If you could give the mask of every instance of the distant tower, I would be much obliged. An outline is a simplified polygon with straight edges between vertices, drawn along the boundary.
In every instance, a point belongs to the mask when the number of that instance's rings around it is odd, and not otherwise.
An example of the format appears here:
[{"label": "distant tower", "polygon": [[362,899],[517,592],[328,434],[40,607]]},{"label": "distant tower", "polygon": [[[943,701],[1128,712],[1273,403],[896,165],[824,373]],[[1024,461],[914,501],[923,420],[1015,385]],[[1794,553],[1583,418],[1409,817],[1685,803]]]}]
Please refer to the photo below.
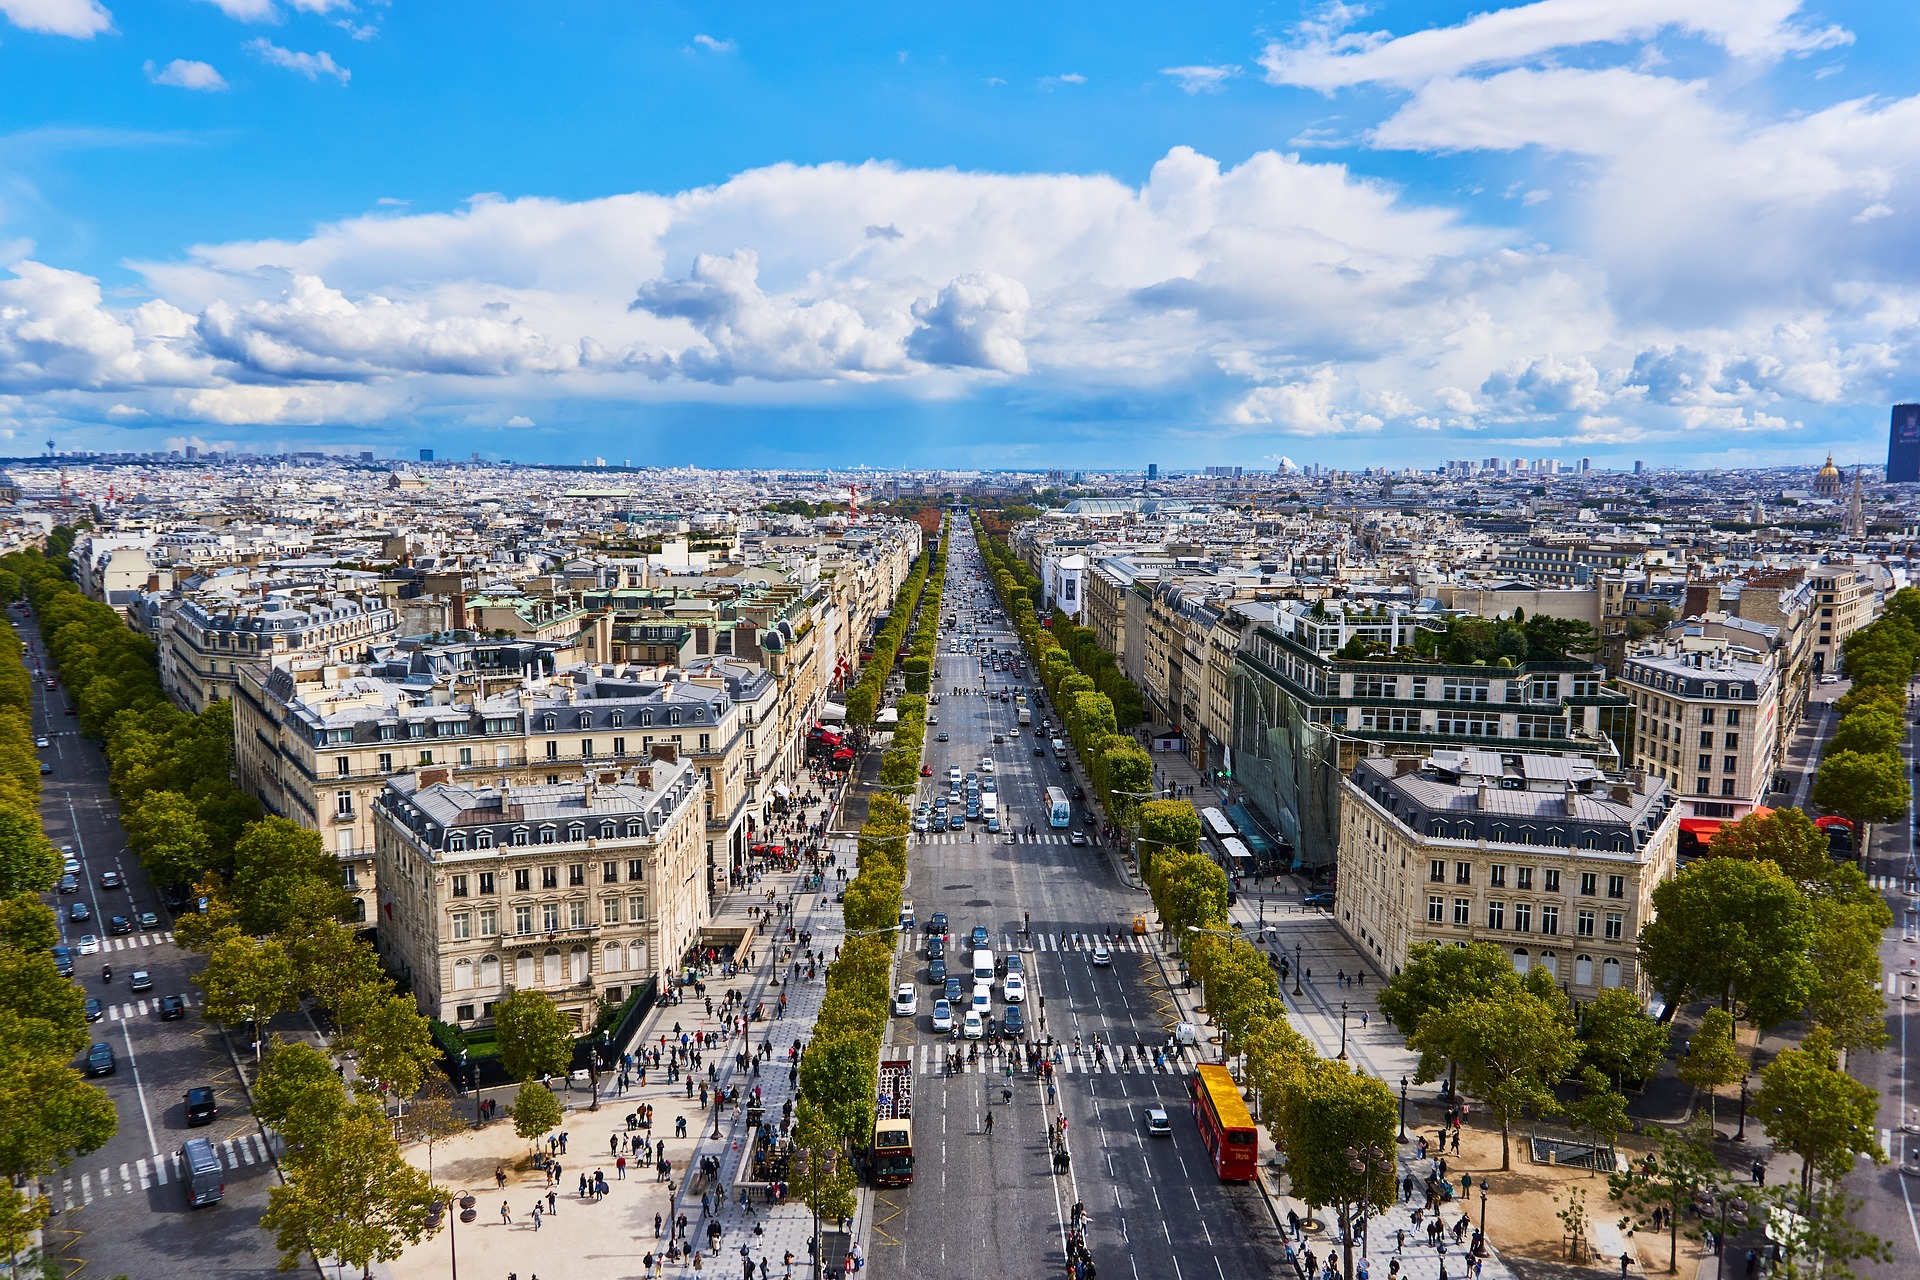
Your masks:
[{"label": "distant tower", "polygon": [[1886,478],[1889,483],[1920,483],[1920,404],[1906,403],[1893,406],[1890,428]]},{"label": "distant tower", "polygon": [[55,439],[49,438],[46,442],[47,455],[50,459],[55,453]]},{"label": "distant tower", "polygon": [[1843,482],[1841,474],[1833,462],[1830,452],[1825,463],[1815,476],[1814,488],[1817,495],[1826,499],[1837,500],[1842,496]]},{"label": "distant tower", "polygon": [[1845,531],[1850,538],[1864,539],[1866,535],[1866,525],[1864,515],[1862,495],[1862,467],[1856,465],[1846,516]]}]

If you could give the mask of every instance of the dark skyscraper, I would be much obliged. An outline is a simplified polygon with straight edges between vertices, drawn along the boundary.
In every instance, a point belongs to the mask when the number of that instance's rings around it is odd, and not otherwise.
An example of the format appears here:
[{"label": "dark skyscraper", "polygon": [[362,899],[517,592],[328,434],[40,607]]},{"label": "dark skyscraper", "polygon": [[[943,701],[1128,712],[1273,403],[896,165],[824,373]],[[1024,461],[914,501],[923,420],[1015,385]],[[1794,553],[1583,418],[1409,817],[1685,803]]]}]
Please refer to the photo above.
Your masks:
[{"label": "dark skyscraper", "polygon": [[1888,483],[1920,483],[1920,403],[1896,404],[1892,409],[1887,470]]},{"label": "dark skyscraper", "polygon": [[1157,463],[1149,463],[1147,470],[1147,479],[1150,481],[1157,480],[1158,476],[1158,467]]},{"label": "dark skyscraper", "polygon": [[418,451],[419,455],[419,461],[424,462],[431,462],[435,460],[435,454],[433,449],[422,448]]}]

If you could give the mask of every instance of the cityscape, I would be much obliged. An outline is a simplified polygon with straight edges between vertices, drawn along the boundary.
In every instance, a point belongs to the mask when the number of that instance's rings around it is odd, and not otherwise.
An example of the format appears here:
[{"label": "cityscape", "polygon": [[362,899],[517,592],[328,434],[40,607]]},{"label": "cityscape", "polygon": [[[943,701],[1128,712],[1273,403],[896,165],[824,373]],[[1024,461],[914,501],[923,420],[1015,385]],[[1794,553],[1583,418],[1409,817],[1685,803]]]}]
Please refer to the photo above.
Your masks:
[{"label": "cityscape", "polygon": [[1911,17],[1853,1],[1578,0],[928,12],[477,0],[457,19],[397,0],[0,0],[0,62],[13,89],[0,144],[0,795],[0,1271],[22,1278],[423,1280],[996,1275],[1151,1280],[1880,1280],[1920,1274],[1920,1097],[1908,1097],[1920,977],[1920,397],[1913,342]]}]

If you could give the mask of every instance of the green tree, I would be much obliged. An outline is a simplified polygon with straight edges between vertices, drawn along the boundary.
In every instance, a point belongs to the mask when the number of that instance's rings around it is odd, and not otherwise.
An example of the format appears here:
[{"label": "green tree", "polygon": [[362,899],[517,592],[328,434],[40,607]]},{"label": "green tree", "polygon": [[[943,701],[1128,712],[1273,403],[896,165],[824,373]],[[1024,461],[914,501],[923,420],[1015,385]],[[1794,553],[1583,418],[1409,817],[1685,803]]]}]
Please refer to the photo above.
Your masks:
[{"label": "green tree", "polygon": [[1753,813],[1736,823],[1723,826],[1707,847],[1707,856],[1732,858],[1752,862],[1771,861],[1803,891],[1826,880],[1833,867],[1826,835],[1800,808],[1782,808],[1766,814]]},{"label": "green tree", "polygon": [[428,1021],[418,1011],[414,1000],[408,996],[383,993],[380,988],[366,987],[367,999],[349,999],[340,1011],[341,1033],[338,1046],[354,1054],[360,1074],[403,1103],[420,1089],[429,1067],[442,1057]]},{"label": "green tree", "polygon": [[1150,865],[1149,884],[1154,889],[1153,900],[1166,928],[1178,934],[1191,926],[1220,928],[1226,925],[1228,885],[1224,873],[1211,859],[1202,854],[1165,851]]},{"label": "green tree", "polygon": [[372,1263],[391,1261],[426,1235],[431,1208],[439,1198],[427,1175],[404,1160],[382,1107],[372,1099],[360,1099],[347,1106],[324,1143],[316,1144],[286,1162],[286,1182],[268,1188],[269,1204],[260,1224],[273,1232],[281,1254],[280,1271],[299,1269],[305,1257],[340,1260],[370,1276]]},{"label": "green tree", "polygon": [[[1631,1126],[1625,1097],[1615,1089],[1606,1075],[1596,1067],[1586,1066],[1580,1076],[1581,1088],[1576,1096],[1563,1104],[1565,1117],[1571,1129],[1589,1136],[1596,1146],[1612,1146]],[[1590,1166],[1590,1177],[1597,1173],[1597,1162]]]},{"label": "green tree", "polygon": [[1499,991],[1518,986],[1518,978],[1502,948],[1492,943],[1474,942],[1462,947],[1440,945],[1436,942],[1420,942],[1410,948],[1407,961],[1379,992],[1378,1008],[1405,1037],[1415,1034],[1425,1016],[1467,1000],[1489,996]]},{"label": "green tree", "polygon": [[17,1019],[13,1030],[30,1046],[52,1058],[67,1059],[77,1055],[88,1042],[84,1009],[85,995],[78,985],[61,976],[49,951],[24,952],[9,947],[0,947],[0,1008]]},{"label": "green tree", "polygon": [[1803,893],[1773,864],[1712,857],[1696,862],[1653,890],[1655,917],[1643,927],[1638,945],[1644,972],[1668,1003],[1667,1019],[1678,1007],[1694,999],[1715,999],[1737,1016],[1764,1030],[1801,1012],[1817,981],[1807,954],[1813,931],[1813,912]]},{"label": "green tree", "polygon": [[501,1062],[510,1077],[523,1083],[567,1072],[572,1060],[572,1035],[567,1017],[544,992],[519,990],[494,1005],[494,1017]]},{"label": "green tree", "polygon": [[1684,1222],[1690,1239],[1696,1236],[1702,1224],[1690,1210],[1705,1189],[1719,1186],[1722,1174],[1712,1144],[1716,1135],[1705,1117],[1699,1117],[1680,1131],[1659,1131],[1656,1151],[1608,1179],[1611,1193],[1626,1211],[1619,1225],[1624,1232],[1655,1228],[1663,1218],[1669,1235],[1669,1273],[1677,1272],[1678,1237]]},{"label": "green tree", "polygon": [[468,1132],[472,1127],[468,1114],[471,1109],[462,1105],[453,1093],[444,1077],[436,1076],[421,1095],[412,1102],[400,1122],[400,1132],[406,1140],[418,1143],[426,1148],[428,1160],[428,1178],[433,1178],[435,1151],[437,1147],[452,1138]]},{"label": "green tree", "polygon": [[819,1107],[803,1097],[797,1107],[794,1137],[797,1160],[789,1183],[821,1221],[834,1222],[854,1216],[858,1194],[857,1170],[847,1154],[848,1146],[834,1131]]},{"label": "green tree", "polygon": [[0,944],[24,951],[46,951],[60,942],[59,924],[54,912],[30,892],[22,892],[0,899]]},{"label": "green tree", "polygon": [[264,1027],[275,1015],[295,1005],[296,975],[293,963],[278,938],[254,938],[232,928],[212,944],[205,967],[192,979],[204,994],[203,1015],[207,1020],[227,1026],[252,1024],[256,1061],[260,1056]]},{"label": "green tree", "polygon": [[1502,1138],[1502,1170],[1510,1169],[1510,1135],[1513,1122],[1527,1114],[1550,1114],[1560,1108],[1552,1090],[1572,1069],[1578,1057],[1578,1048],[1564,1004],[1521,988],[1467,1001],[1425,1015],[1408,1044],[1422,1053],[1419,1079],[1430,1080],[1438,1073],[1427,1070],[1431,1061],[1439,1058],[1457,1064],[1465,1089],[1484,1100],[1500,1123]]},{"label": "green tree", "polygon": [[1668,1029],[1646,1013],[1637,995],[1625,988],[1607,988],[1581,1007],[1578,1026],[1583,1061],[1605,1073],[1619,1090],[1649,1079],[1666,1053],[1669,1038]]},{"label": "green tree", "polygon": [[508,1109],[508,1113],[513,1120],[516,1134],[532,1143],[537,1143],[542,1136],[558,1126],[563,1120],[563,1109],[548,1087],[536,1081],[529,1080],[522,1083]]},{"label": "green tree", "polygon": [[1708,1094],[1710,1105],[1710,1123],[1717,1123],[1717,1090],[1741,1079],[1745,1073],[1746,1063],[1735,1042],[1735,1026],[1731,1014],[1720,1008],[1708,1009],[1677,1065],[1677,1072],[1681,1080],[1693,1087]]},{"label": "green tree", "polygon": [[103,1092],[87,1083],[66,1061],[44,1054],[23,1031],[17,1016],[0,1011],[0,1175],[15,1179],[43,1176],[77,1156],[101,1148],[117,1131],[116,1108]]},{"label": "green tree", "polygon": [[229,888],[245,929],[254,934],[297,933],[315,921],[340,918],[348,908],[348,896],[342,887],[339,861],[323,847],[319,835],[283,818],[267,817],[249,826],[234,848],[234,869]]},{"label": "green tree", "polygon": [[1863,1280],[1853,1264],[1863,1261],[1892,1264],[1893,1253],[1885,1241],[1855,1225],[1862,1202],[1837,1185],[1818,1195],[1801,1196],[1788,1186],[1777,1185],[1758,1191],[1760,1218],[1765,1219],[1767,1236],[1781,1246],[1782,1258],[1771,1270],[1772,1280]]},{"label": "green tree", "polygon": [[877,1036],[862,1027],[848,1026],[816,1026],[816,1034],[800,1061],[800,1087],[802,1095],[818,1107],[823,1120],[840,1139],[863,1146],[871,1139],[875,1117],[877,1085]]},{"label": "green tree", "polygon": [[1188,800],[1153,800],[1142,803],[1137,810],[1140,837],[1139,859],[1143,877],[1150,879],[1153,859],[1177,851],[1197,853],[1201,830],[1198,814]]},{"label": "green tree", "polygon": [[1833,866],[1826,882],[1810,897],[1816,923],[1808,957],[1819,978],[1807,1007],[1807,1017],[1833,1034],[1836,1047],[1844,1051],[1871,1051],[1884,1047],[1888,1040],[1879,951],[1882,936],[1894,921],[1883,894],[1873,889],[1857,866],[1845,864]]},{"label": "green tree", "polygon": [[1824,754],[1816,776],[1813,794],[1814,803],[1848,818],[1860,828],[1859,848],[1863,853],[1871,847],[1871,824],[1902,818],[1911,803],[1911,792],[1899,757],[1890,753],[1869,754],[1829,750]]},{"label": "green tree", "polygon": [[1868,755],[1895,754],[1907,735],[1904,716],[1877,709],[1863,711],[1843,718],[1826,747],[1827,752],[1845,751]]},{"label": "green tree", "polygon": [[1800,1046],[1783,1050],[1760,1072],[1761,1082],[1751,1099],[1751,1111],[1761,1119],[1773,1147],[1802,1158],[1802,1193],[1812,1194],[1814,1173],[1835,1182],[1851,1171],[1857,1156],[1864,1155],[1881,1164],[1888,1158],[1877,1142],[1877,1092],[1853,1080],[1841,1070],[1831,1034],[1820,1027],[1809,1032]]},{"label": "green tree", "polygon": [[212,838],[195,804],[186,796],[174,791],[148,791],[122,808],[122,821],[128,840],[149,876],[157,883],[167,885],[192,883],[212,867]]},{"label": "green tree", "polygon": [[17,810],[10,805],[0,805],[0,895],[49,892],[53,889],[61,874],[62,858],[47,839],[36,814]]},{"label": "green tree", "polygon": [[[1394,1196],[1394,1153],[1397,1109],[1395,1097],[1381,1079],[1352,1072],[1344,1062],[1319,1059],[1303,1072],[1285,1098],[1288,1172],[1294,1194],[1309,1205],[1335,1208],[1342,1227],[1345,1277],[1353,1279],[1353,1220],[1364,1207],[1391,1204]],[[1377,1163],[1362,1158],[1360,1170],[1354,1168],[1356,1155],[1372,1150],[1385,1157]]]},{"label": "green tree", "polygon": [[253,1109],[257,1118],[281,1133],[291,1151],[297,1152],[326,1140],[350,1101],[343,1078],[325,1053],[309,1043],[276,1039],[265,1054],[252,1091]]},{"label": "green tree", "polygon": [[365,990],[390,991],[393,985],[381,968],[371,945],[353,929],[335,920],[314,921],[298,934],[282,936],[297,969],[299,989],[312,993],[324,1008],[337,1014],[349,999],[360,997]]}]

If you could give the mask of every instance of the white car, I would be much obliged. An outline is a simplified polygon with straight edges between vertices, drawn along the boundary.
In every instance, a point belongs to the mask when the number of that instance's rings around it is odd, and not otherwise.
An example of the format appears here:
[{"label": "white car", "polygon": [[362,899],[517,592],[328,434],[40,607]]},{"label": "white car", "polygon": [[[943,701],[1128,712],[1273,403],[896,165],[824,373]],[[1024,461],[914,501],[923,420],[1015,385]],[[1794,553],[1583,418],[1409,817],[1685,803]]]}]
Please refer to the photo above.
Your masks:
[{"label": "white car", "polygon": [[926,817],[916,817],[913,823],[913,830],[917,833],[925,833],[929,831],[929,823]]},{"label": "white car", "polygon": [[47,736],[41,735],[36,738],[36,747],[42,749],[50,747],[50,740]]},{"label": "white car", "polygon": [[1112,957],[1109,948],[1104,945],[1096,945],[1093,949],[1090,962],[1095,966],[1105,967],[1112,964]]},{"label": "white car", "polygon": [[984,1018],[990,1016],[991,1006],[991,983],[980,983],[975,986],[970,1003],[971,1010]]},{"label": "white car", "polygon": [[984,758],[980,761],[979,770],[982,774],[992,774],[994,771],[994,761],[990,758]]},{"label": "white car", "polygon": [[100,950],[100,943],[98,937],[92,934],[86,934],[81,936],[78,942],[78,954],[87,955],[97,954]]},{"label": "white car", "polygon": [[1024,982],[1021,973],[1009,972],[1005,977],[1003,983],[1003,999],[1008,1003],[1019,1003],[1024,1001]]},{"label": "white car", "polygon": [[901,983],[897,989],[894,1000],[894,1012],[896,1016],[911,1017],[917,1013],[917,991],[912,983]]},{"label": "white car", "polygon": [[975,1010],[969,1009],[964,1016],[962,1024],[962,1034],[969,1039],[980,1039],[984,1037],[985,1024],[981,1014]]},{"label": "white car", "polygon": [[953,1025],[952,1006],[945,998],[935,999],[932,1010],[932,1029],[936,1032],[951,1032]]}]

